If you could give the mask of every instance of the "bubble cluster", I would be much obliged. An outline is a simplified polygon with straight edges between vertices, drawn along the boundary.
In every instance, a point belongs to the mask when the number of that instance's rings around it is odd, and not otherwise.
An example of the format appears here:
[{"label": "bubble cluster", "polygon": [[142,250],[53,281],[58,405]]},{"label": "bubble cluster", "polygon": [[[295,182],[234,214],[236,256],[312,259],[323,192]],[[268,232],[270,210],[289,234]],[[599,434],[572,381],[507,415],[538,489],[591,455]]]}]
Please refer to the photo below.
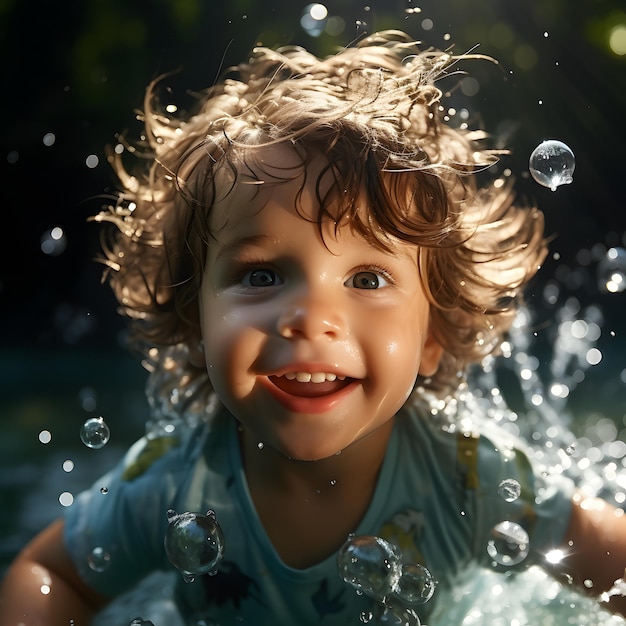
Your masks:
[{"label": "bubble cluster", "polygon": [[110,436],[110,431],[108,426],[102,417],[93,417],[86,420],[82,426],[80,432],[80,438],[84,445],[95,450],[101,448],[108,443]]},{"label": "bubble cluster", "polygon": [[351,534],[338,552],[337,561],[339,572],[343,580],[355,588],[358,593],[362,593],[377,601],[374,611],[361,613],[360,619],[363,623],[392,624],[411,626],[420,626],[420,619],[412,607],[426,603],[435,594],[436,582],[429,570],[419,563],[403,563],[401,550],[381,537]]},{"label": "bubble cluster", "polygon": [[224,537],[213,510],[209,510],[206,514],[187,512],[180,514],[171,509],[166,513],[169,523],[164,542],[166,552],[170,561],[181,573],[185,582],[193,582],[197,576],[206,574],[211,575],[216,574],[224,553]]},{"label": "bubble cluster", "polygon": [[530,173],[535,181],[544,186],[549,188],[554,192],[558,186],[572,183],[575,166],[575,158],[571,149],[563,142],[556,140],[547,140],[538,145],[530,155],[529,166]]}]

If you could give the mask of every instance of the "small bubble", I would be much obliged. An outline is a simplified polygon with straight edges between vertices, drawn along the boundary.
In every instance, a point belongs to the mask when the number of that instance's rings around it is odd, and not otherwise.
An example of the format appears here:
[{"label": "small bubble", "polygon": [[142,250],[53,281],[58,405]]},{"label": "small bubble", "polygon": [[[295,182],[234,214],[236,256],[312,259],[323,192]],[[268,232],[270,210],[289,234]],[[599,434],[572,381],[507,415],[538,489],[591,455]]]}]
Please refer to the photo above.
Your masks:
[{"label": "small bubble", "polygon": [[129,626],[155,626],[153,622],[149,620],[145,620],[140,617],[136,617],[138,618],[134,618],[130,623]]},{"label": "small bubble", "polygon": [[436,582],[431,573],[427,568],[420,564],[416,563],[404,563],[402,567],[401,575],[396,587],[395,592],[404,602],[410,605],[424,604],[432,598],[436,588]]},{"label": "small bubble", "polygon": [[110,437],[110,432],[109,428],[102,417],[92,417],[85,421],[80,431],[80,437],[83,444],[92,449],[98,449],[106,445]]},{"label": "small bubble", "polygon": [[111,559],[110,554],[103,549],[104,548],[98,546],[93,549],[87,558],[88,564],[91,569],[96,572],[103,572],[109,567]]},{"label": "small bubble", "polygon": [[503,479],[499,485],[498,490],[499,495],[507,502],[512,502],[518,499],[521,493],[521,486],[517,480],[513,479]]},{"label": "small bubble", "polygon": [[88,168],[93,169],[97,167],[99,163],[99,159],[97,155],[93,154],[91,154],[86,158],[85,163]]},{"label": "small bubble", "polygon": [[554,191],[561,185],[572,183],[575,166],[575,158],[571,149],[563,142],[556,140],[547,140],[538,145],[531,154],[529,161],[529,170],[534,180],[540,184]]},{"label": "small bubble", "polygon": [[521,526],[516,523],[508,521],[503,521],[496,525],[491,532],[491,538],[488,542],[487,547],[487,551],[490,557],[498,564],[506,566],[513,566],[523,561],[529,553],[529,538],[528,534]]},{"label": "small bubble", "polygon": [[56,137],[54,133],[49,132],[44,135],[42,140],[44,145],[50,147],[48,146],[52,146],[55,143]]},{"label": "small bubble", "polygon": [[260,451],[261,450],[264,448],[264,443],[262,442],[258,442],[257,447]]},{"label": "small bubble", "polygon": [[104,495],[108,494],[109,490],[108,487],[104,486],[100,488],[100,493]]},{"label": "small bubble", "polygon": [[64,461],[62,466],[64,471],[68,473],[74,470],[74,462],[70,459]]},{"label": "small bubble", "polygon": [[15,150],[12,150],[7,153],[7,162],[11,164],[16,164],[19,159],[19,152]]}]

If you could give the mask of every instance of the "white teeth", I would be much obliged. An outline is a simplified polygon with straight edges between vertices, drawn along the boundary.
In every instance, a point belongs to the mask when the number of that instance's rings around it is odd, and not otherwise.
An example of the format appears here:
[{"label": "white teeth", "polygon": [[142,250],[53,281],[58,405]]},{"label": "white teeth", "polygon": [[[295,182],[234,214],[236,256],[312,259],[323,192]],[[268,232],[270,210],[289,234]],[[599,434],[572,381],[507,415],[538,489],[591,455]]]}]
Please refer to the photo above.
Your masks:
[{"label": "white teeth", "polygon": [[302,383],[322,383],[328,381],[332,382],[338,379],[341,380],[345,380],[345,376],[339,376],[333,373],[315,372],[316,373],[304,372],[288,372],[283,376],[288,380],[296,380]]}]

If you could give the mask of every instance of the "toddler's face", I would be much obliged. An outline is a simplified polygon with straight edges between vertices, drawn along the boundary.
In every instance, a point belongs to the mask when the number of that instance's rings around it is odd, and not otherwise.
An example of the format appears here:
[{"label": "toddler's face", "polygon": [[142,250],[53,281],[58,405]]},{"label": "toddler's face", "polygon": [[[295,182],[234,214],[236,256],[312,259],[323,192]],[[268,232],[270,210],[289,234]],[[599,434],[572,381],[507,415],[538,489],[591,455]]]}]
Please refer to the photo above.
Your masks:
[{"label": "toddler's face", "polygon": [[[431,374],[436,369],[440,354],[439,346],[428,335],[429,306],[423,291],[417,268],[417,246],[391,240],[392,253],[381,251],[343,225],[335,236],[333,223],[324,224],[324,242],[316,225],[296,214],[295,199],[303,179],[278,183],[270,177],[286,175],[276,169],[294,162],[288,147],[263,150],[263,174],[257,171],[257,177],[272,183],[262,186],[242,170],[234,190],[213,209],[210,226],[218,241],[210,245],[201,290],[201,319],[207,369],[215,391],[250,436],[293,459],[314,460],[329,457],[383,426],[400,408],[412,390],[418,373]],[[317,211],[315,182],[322,160],[310,166],[301,200],[306,217],[315,218]]]}]

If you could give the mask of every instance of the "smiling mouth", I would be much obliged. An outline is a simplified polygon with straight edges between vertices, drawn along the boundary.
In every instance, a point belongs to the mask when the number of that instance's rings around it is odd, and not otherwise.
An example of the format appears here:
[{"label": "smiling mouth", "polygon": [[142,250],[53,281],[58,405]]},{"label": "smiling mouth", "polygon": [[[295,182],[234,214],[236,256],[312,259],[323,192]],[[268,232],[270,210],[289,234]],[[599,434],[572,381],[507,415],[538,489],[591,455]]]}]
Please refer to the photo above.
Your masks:
[{"label": "smiling mouth", "polygon": [[352,383],[354,379],[329,373],[288,372],[287,374],[279,376],[269,376],[270,382],[283,392],[291,395],[308,398],[313,398],[326,396],[337,392],[343,389]]}]

